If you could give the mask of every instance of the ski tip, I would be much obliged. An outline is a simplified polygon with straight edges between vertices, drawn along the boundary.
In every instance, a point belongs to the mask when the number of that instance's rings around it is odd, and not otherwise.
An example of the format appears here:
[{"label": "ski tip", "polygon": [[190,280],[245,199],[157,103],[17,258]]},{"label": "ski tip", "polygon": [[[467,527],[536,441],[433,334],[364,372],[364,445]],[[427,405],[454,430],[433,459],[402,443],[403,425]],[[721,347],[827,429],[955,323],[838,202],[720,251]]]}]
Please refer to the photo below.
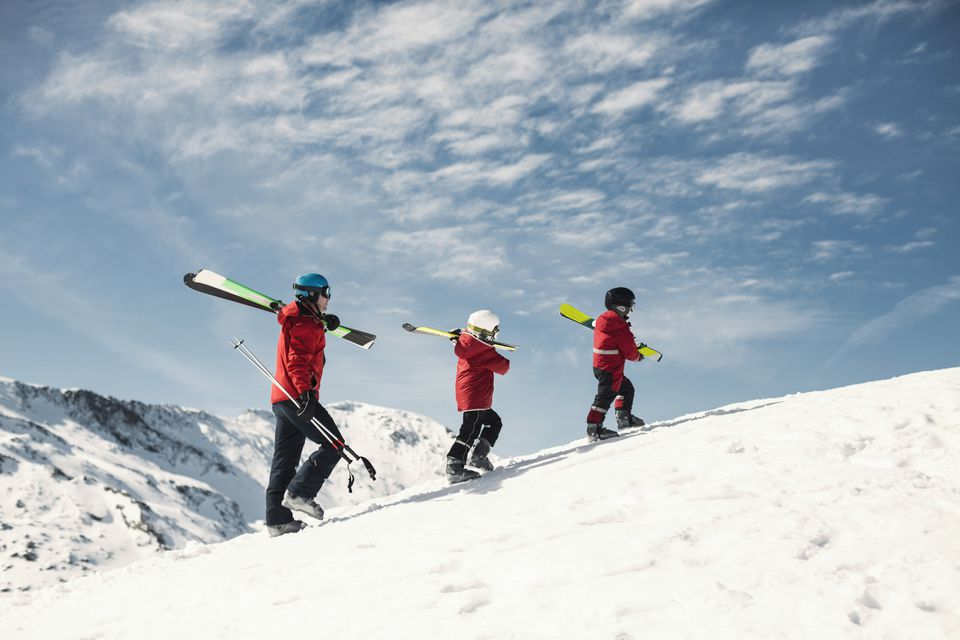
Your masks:
[{"label": "ski tip", "polygon": [[183,280],[184,284],[187,284],[192,283],[196,275],[196,273],[191,272],[189,273],[188,273],[183,276]]},{"label": "ski tip", "polygon": [[414,332],[417,328],[417,327],[409,323],[403,323],[402,328],[409,332]]}]

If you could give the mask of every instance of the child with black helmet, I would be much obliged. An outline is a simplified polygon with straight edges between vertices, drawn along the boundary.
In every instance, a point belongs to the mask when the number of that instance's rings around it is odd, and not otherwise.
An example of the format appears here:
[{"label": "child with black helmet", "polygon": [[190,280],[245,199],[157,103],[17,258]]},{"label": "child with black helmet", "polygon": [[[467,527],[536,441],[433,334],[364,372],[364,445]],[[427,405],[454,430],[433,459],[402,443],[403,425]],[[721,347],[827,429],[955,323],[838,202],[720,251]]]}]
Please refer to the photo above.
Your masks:
[{"label": "child with black helmet", "polygon": [[610,405],[615,401],[617,425],[618,429],[644,425],[643,420],[631,414],[634,397],[634,388],[629,379],[624,376],[624,365],[627,360],[636,361],[643,359],[631,330],[628,317],[635,307],[635,296],[629,288],[617,287],[607,291],[605,298],[606,311],[597,318],[594,324],[593,370],[598,382],[598,390],[587,417],[587,436],[592,442],[618,436],[617,432],[604,428],[603,423]]}]

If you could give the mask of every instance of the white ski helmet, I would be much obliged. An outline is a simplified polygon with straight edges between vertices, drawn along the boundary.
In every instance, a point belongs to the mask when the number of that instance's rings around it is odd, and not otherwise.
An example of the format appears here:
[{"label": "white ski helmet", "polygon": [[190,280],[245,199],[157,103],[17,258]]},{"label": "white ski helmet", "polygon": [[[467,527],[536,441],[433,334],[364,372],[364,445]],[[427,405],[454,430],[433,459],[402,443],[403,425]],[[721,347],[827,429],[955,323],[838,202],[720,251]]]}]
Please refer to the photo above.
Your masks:
[{"label": "white ski helmet", "polygon": [[491,342],[495,340],[499,332],[499,327],[500,321],[498,316],[491,311],[485,309],[476,311],[470,314],[467,321],[467,329],[469,333],[486,342]]}]

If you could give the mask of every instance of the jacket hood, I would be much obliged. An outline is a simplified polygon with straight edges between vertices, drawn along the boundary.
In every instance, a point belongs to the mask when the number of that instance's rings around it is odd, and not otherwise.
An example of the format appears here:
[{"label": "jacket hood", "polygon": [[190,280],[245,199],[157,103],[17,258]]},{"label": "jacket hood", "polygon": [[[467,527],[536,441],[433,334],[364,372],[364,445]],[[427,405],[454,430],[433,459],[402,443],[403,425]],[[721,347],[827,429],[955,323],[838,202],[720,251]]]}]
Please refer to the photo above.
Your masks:
[{"label": "jacket hood", "polygon": [[279,324],[284,324],[285,320],[292,318],[301,318],[304,320],[311,320],[320,325],[323,326],[321,322],[312,314],[302,309],[300,305],[297,301],[293,301],[280,309],[277,314],[277,319]]},{"label": "jacket hood", "polygon": [[474,356],[489,349],[493,349],[493,346],[482,341],[471,334],[465,332],[460,335],[459,341],[465,352],[465,357],[469,358]]},{"label": "jacket hood", "polygon": [[595,320],[595,327],[601,331],[608,332],[612,329],[619,326],[629,326],[627,321],[614,311],[610,310],[603,313]]},{"label": "jacket hood", "polygon": [[299,306],[295,300],[280,309],[277,314],[278,323],[283,324],[286,319],[288,318],[302,315]]}]

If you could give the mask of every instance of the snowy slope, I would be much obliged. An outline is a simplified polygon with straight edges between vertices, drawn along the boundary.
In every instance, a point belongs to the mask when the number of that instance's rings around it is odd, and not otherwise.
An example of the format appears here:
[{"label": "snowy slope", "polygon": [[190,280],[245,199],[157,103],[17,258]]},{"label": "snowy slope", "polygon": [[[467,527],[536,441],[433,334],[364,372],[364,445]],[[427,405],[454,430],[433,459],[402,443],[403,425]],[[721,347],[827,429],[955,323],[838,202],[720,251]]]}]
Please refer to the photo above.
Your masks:
[{"label": "snowy slope", "polygon": [[[95,570],[110,569],[192,542],[218,542],[259,528],[273,443],[274,415],[265,411],[250,411],[234,419],[221,418],[202,411],[115,400],[87,391],[49,389],[0,378],[0,592],[8,593],[64,581]],[[319,498],[324,506],[347,505],[394,492],[441,475],[441,465],[451,437],[442,425],[416,414],[357,403],[339,403],[328,407],[354,449],[372,460],[379,470],[379,481],[371,483],[361,465],[354,465],[357,479],[353,494],[347,494],[345,465],[338,466]]]},{"label": "snowy slope", "polygon": [[190,545],[185,550],[0,602],[5,638],[252,638],[300,636],[394,638],[792,638],[876,638],[938,640],[960,635],[960,368],[826,391],[751,402],[671,420],[602,444],[579,441],[512,461],[479,480],[449,488],[437,480],[390,497],[335,511],[329,523],[274,540],[258,532],[215,545]]}]

